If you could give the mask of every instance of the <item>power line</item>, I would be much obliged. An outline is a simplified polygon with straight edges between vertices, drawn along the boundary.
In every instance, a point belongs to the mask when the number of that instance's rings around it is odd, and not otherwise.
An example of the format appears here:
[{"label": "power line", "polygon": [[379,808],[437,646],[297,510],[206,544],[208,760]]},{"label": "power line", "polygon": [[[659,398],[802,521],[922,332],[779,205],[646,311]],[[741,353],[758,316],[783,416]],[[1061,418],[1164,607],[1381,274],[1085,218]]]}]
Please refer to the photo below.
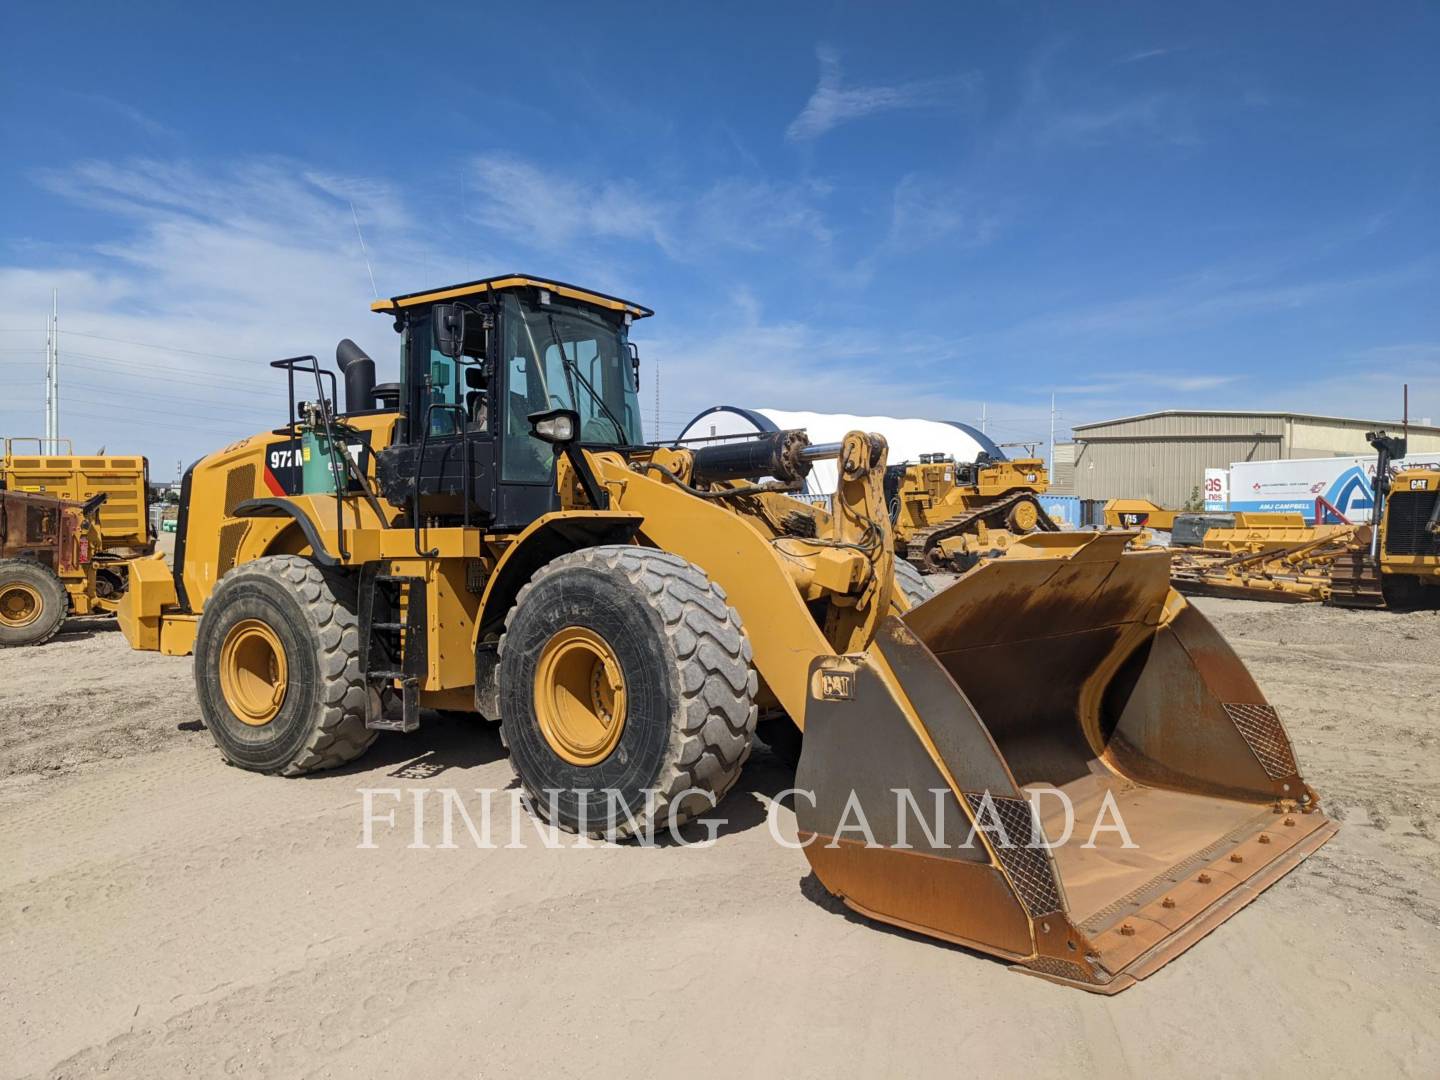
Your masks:
[{"label": "power line", "polygon": [[112,337],[86,332],[66,329],[65,333],[94,339],[137,346],[147,348],[206,358],[215,358],[240,363],[253,362],[244,358],[193,350],[130,339]]}]

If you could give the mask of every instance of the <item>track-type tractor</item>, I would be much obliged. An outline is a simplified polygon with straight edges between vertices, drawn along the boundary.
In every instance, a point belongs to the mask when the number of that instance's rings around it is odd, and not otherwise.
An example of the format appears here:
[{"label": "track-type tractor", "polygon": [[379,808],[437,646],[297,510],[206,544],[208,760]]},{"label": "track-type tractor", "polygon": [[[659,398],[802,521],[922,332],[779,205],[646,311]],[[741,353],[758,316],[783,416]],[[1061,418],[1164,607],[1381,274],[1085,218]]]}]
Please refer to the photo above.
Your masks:
[{"label": "track-type tractor", "polygon": [[1002,555],[1014,539],[1037,531],[1053,532],[1059,530],[1036,497],[1048,489],[1048,474],[1042,459],[991,460],[983,454],[974,462],[957,462],[946,454],[922,454],[918,463],[889,467],[886,476],[886,493],[899,554],[923,573],[968,570],[982,558]]},{"label": "track-type tractor", "polygon": [[[309,356],[276,362],[292,388],[281,427],[239,440],[192,466],[184,480],[175,562],[137,560],[120,617],[134,646],[193,656],[200,710],[224,757],[245,769],[293,776],[357,759],[381,730],[415,730],[425,709],[463,710],[500,724],[515,773],[538,814],[571,831],[618,838],[705,814],[737,782],[759,727],[799,732],[794,804],[799,838],[819,882],[867,916],[997,954],[1033,973],[1100,993],[1123,989],[1188,947],[1323,843],[1335,830],[1302,777],[1282,723],[1238,658],[1201,615],[1169,587],[1167,554],[1125,550],[1131,534],[1033,533],[937,594],[895,551],[884,494],[886,442],[861,430],[822,446],[791,430],[694,449],[648,445],[641,434],[637,354],[627,335],[648,308],[562,283],[515,274],[376,302],[399,333],[398,380],[376,386],[374,362],[348,340],[336,350],[348,401],[337,416],[337,378]],[[837,459],[840,483],[828,507],[791,498],[815,461]]]},{"label": "track-type tractor", "polygon": [[[1201,530],[1199,546],[1174,550],[1171,583],[1186,595],[1208,595],[1287,602],[1321,602],[1348,608],[1404,608],[1440,606],[1440,468],[1396,464],[1405,456],[1408,439],[1381,431],[1366,434],[1377,453],[1373,523],[1352,524],[1322,498],[1316,498],[1315,525],[1306,525],[1302,514],[1224,515],[1238,520]],[[1328,515],[1337,523],[1324,523]]]}]

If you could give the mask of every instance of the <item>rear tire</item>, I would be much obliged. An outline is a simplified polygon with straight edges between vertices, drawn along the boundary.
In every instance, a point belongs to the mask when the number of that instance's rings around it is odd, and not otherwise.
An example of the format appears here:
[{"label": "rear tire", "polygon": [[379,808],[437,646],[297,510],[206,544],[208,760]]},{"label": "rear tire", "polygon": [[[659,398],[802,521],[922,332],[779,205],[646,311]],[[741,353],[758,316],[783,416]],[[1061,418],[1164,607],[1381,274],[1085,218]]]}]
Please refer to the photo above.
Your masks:
[{"label": "rear tire", "polygon": [[9,647],[42,644],[54,636],[63,624],[69,609],[69,598],[62,582],[52,569],[33,559],[0,559],[0,647]]},{"label": "rear tire", "polygon": [[378,698],[366,685],[360,667],[354,583],[299,556],[267,556],[234,568],[221,578],[207,604],[197,631],[194,667],[197,692],[205,724],[227,761],[248,770],[292,776],[336,767],[361,756],[377,736],[365,723]]},{"label": "rear tire", "polygon": [[[758,685],[750,644],[723,590],[692,564],[670,553],[632,546],[601,546],[564,555],[543,567],[519,593],[498,648],[501,728],[512,766],[538,814],[564,829],[613,840],[682,823],[711,809],[734,785],[750,752],[757,716],[754,700]],[[569,662],[555,656],[577,656],[584,669],[578,679],[560,673]],[[590,698],[575,722],[557,703]]]}]

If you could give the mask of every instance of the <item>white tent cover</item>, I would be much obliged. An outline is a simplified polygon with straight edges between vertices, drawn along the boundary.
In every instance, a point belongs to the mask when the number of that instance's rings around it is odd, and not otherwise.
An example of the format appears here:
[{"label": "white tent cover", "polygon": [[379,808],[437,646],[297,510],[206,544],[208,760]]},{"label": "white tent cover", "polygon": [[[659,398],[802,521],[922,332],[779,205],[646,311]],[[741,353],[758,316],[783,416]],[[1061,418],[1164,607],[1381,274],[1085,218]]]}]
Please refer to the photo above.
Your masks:
[{"label": "white tent cover", "polygon": [[[982,451],[994,459],[1004,459],[1004,453],[988,436],[971,426],[959,422],[880,416],[756,409],[721,404],[698,414],[686,427],[677,440],[703,446],[694,440],[803,428],[813,444],[840,442],[849,431],[858,430],[883,434],[889,445],[888,461],[892,465],[918,461],[921,454],[943,453],[965,462],[974,461]],[[821,461],[814,466],[807,483],[808,494],[827,495],[834,491],[838,479],[835,461]]]}]

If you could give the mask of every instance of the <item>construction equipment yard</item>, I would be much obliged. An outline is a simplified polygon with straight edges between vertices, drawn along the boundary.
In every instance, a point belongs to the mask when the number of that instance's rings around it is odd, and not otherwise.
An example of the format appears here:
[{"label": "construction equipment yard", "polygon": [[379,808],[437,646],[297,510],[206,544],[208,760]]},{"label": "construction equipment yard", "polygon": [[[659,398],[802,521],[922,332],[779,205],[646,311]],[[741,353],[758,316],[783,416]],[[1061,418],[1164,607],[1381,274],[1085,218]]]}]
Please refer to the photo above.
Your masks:
[{"label": "construction equipment yard", "polygon": [[[462,840],[454,850],[413,850],[409,814],[374,829],[375,850],[362,849],[362,789],[504,789],[513,778],[494,726],[430,716],[415,735],[386,734],[355,766],[255,791],[256,777],[222,762],[200,720],[189,662],[132,651],[111,622],[71,623],[45,648],[0,651],[0,943],[0,1042],[4,1075],[561,1075],[637,1073],[657,1066],[736,1075],[888,1074],[952,1075],[959,1060],[982,1075],[1309,1075],[1351,1072],[1431,1076],[1440,1054],[1440,762],[1433,713],[1440,612],[1358,612],[1201,597],[1197,604],[1230,641],[1286,722],[1308,776],[1343,827],[1335,838],[1178,962],[1126,994],[1106,998],[1020,977],[995,958],[868,922],[829,897],[796,854],[771,839],[766,810],[794,774],[760,748],[715,816],[728,819],[711,847],[600,845],[588,851],[545,849],[526,820],[527,846],[508,850],[509,809],[497,802],[493,850]],[[776,812],[782,835],[793,835],[793,813]]]},{"label": "construction equipment yard", "polygon": [[35,4],[7,23],[0,285],[0,1080],[208,1077],[1146,1078],[1440,1077],[1440,261],[1433,256],[1440,23],[1435,7],[983,5],[466,5],[250,11]]}]

